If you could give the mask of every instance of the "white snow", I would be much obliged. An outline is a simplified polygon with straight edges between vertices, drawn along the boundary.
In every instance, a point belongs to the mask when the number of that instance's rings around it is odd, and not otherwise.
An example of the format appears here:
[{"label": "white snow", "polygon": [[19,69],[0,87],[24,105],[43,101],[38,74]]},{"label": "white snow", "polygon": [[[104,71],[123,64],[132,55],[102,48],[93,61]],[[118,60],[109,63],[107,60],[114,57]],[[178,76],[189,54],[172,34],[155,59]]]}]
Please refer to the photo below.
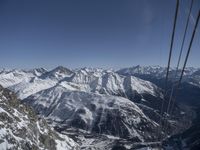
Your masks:
[{"label": "white snow", "polygon": [[[138,78],[133,76],[124,76],[117,73],[112,70],[95,69],[87,68],[71,71],[61,67],[59,67],[51,71],[44,71],[44,73],[35,71],[27,71],[19,70],[3,71],[0,75],[0,84],[17,93],[19,98],[28,100],[30,104],[38,110],[40,114],[54,121],[60,121],[67,125],[74,119],[78,118],[82,121],[89,127],[88,131],[91,131],[100,111],[102,112],[98,126],[101,134],[101,124],[107,121],[107,115],[111,115],[114,119],[118,118],[122,121],[121,126],[128,131],[131,137],[137,137],[142,141],[144,141],[143,135],[143,131],[140,131],[140,122],[147,122],[151,127],[156,127],[155,123],[146,116],[140,108],[128,99],[122,97],[127,97],[127,93],[135,94],[135,92],[142,94],[146,93],[155,96],[158,89],[158,87],[150,82]],[[68,149],[70,144],[60,140],[56,141],[57,145],[57,149]],[[28,123],[21,118],[17,126],[19,128],[25,127]],[[48,130],[42,130],[38,122],[35,122],[40,133],[46,134]],[[116,126],[118,122],[114,122],[111,126],[117,130],[118,130]],[[15,109],[13,115],[22,117]],[[95,141],[88,141],[84,144],[90,144]],[[115,111],[118,113],[116,117]],[[25,115],[25,119],[27,119]]]},{"label": "white snow", "polygon": [[78,70],[76,70],[74,74],[68,71],[67,73],[60,71],[59,67],[49,72],[45,72],[44,76],[41,72],[41,77],[34,71],[13,70],[9,71],[5,71],[0,74],[0,84],[10,89],[18,94],[19,98],[24,99],[31,95],[43,90],[48,89],[54,86],[59,84],[71,91],[81,91],[98,93],[112,95],[122,95],[126,96],[126,92],[131,88],[132,92],[136,91],[141,94],[146,93],[150,94],[155,95],[155,91],[157,88],[155,85],[147,81],[142,80],[133,76],[128,79],[129,77],[122,76],[110,70],[94,69],[89,68],[85,68]]}]

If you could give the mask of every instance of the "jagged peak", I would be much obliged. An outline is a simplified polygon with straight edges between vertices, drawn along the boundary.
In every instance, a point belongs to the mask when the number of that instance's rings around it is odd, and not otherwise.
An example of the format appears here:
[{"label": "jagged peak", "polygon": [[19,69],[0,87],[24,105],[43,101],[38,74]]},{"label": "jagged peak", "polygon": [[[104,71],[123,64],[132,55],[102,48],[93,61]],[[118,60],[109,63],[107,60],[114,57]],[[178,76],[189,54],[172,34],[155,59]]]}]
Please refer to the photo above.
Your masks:
[{"label": "jagged peak", "polygon": [[59,71],[61,73],[74,73],[70,70],[72,69],[69,69],[63,66],[59,66],[50,71],[51,72],[58,72]]}]

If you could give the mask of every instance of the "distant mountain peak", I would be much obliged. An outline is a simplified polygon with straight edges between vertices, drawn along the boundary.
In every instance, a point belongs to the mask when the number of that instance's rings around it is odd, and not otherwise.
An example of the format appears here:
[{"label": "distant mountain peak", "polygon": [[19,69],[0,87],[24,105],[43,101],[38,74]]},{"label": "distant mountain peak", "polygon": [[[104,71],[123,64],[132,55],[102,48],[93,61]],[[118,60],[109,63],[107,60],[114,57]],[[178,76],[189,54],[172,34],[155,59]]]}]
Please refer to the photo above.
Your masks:
[{"label": "distant mountain peak", "polygon": [[52,70],[52,72],[66,73],[74,73],[69,69],[68,68],[61,66],[59,66]]},{"label": "distant mountain peak", "polygon": [[59,80],[66,78],[64,77],[69,77],[73,75],[75,73],[69,69],[62,66],[59,66],[54,69],[48,72],[47,72],[40,77],[43,78],[49,78]]}]

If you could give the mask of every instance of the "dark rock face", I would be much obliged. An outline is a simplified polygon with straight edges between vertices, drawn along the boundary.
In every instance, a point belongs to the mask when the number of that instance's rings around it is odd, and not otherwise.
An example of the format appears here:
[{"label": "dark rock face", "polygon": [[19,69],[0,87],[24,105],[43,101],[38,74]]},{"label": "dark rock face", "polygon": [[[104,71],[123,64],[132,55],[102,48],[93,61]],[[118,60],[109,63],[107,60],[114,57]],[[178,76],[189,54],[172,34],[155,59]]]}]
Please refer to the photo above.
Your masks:
[{"label": "dark rock face", "polygon": [[195,124],[197,125],[194,125],[187,130],[181,134],[180,134],[173,136],[167,140],[168,141],[163,142],[163,146],[164,148],[168,146],[174,147],[172,148],[175,150],[181,150],[186,149],[195,150],[199,150],[200,146],[200,126],[199,124]]},{"label": "dark rock face", "polygon": [[31,149],[35,150],[42,149],[54,150],[57,149],[58,140],[60,142],[66,142],[65,147],[66,148],[70,148],[70,143],[67,143],[67,140],[60,137],[58,134],[51,130],[51,129],[47,124],[44,119],[40,118],[37,117],[33,110],[29,107],[21,103],[12,92],[8,90],[3,88],[0,85],[0,140],[0,147],[3,149],[27,149],[27,150]]},{"label": "dark rock face", "polygon": [[186,149],[195,150],[199,150],[200,148],[200,108],[199,106],[196,110],[197,117],[196,118],[193,122],[193,125],[188,129],[179,134],[175,135],[163,142],[163,146],[164,148],[168,146],[174,147],[172,148],[175,150],[181,150]]},{"label": "dark rock face", "polygon": [[114,150],[128,150],[123,146],[115,146],[111,149]]},{"label": "dark rock face", "polygon": [[[121,137],[122,138],[130,138],[131,135],[128,129],[124,126],[123,121],[120,114],[119,110],[112,110],[112,111],[108,109],[104,110],[100,109],[99,111],[98,109],[98,114],[93,126],[92,131],[97,133],[104,134],[112,135]],[[103,117],[106,119],[101,120],[102,118]],[[106,116],[103,115],[107,114],[106,115]],[[139,139],[138,139],[139,141],[141,140]]]},{"label": "dark rock face", "polygon": [[69,69],[62,66],[59,66],[54,69],[50,71],[43,73],[40,77],[43,79],[47,78],[56,79],[63,79],[65,75],[66,76],[70,76],[74,74],[74,72],[73,72]]}]

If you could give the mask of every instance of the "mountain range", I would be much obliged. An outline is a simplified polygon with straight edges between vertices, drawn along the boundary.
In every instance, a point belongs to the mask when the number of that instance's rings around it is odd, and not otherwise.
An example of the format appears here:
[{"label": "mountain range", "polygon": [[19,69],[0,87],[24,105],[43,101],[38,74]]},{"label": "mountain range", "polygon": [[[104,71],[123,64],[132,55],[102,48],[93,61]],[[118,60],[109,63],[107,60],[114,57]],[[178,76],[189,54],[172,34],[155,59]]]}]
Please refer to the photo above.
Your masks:
[{"label": "mountain range", "polygon": [[[163,88],[164,81],[166,72],[166,68],[158,66],[145,66],[147,67],[137,66],[115,70],[92,68],[70,69],[60,66],[49,71],[49,70],[42,68],[28,70],[16,69],[11,70],[3,69],[0,72],[0,85],[16,94],[16,99],[22,99],[18,102],[23,106],[32,107],[37,114],[37,116],[49,124],[44,128],[53,128],[51,132],[58,135],[67,137],[67,142],[68,149],[72,149],[73,144],[74,148],[90,149],[113,149],[119,147],[126,149],[138,149],[144,147],[156,147],[161,143],[158,142],[158,136],[164,137],[173,135],[180,134],[193,125],[193,118],[195,118],[195,111],[200,105],[191,101],[192,98],[197,101],[200,96],[200,69],[191,67],[186,69],[180,91],[178,95],[172,115],[170,118],[160,120],[160,110],[162,102],[166,105],[167,101]],[[170,76],[169,89],[181,74],[179,69],[176,73],[176,69],[170,68]],[[193,96],[184,97],[185,90],[192,93]],[[159,130],[163,123],[166,123],[166,129]],[[167,117],[166,108],[163,109]],[[13,127],[6,127],[11,130]],[[68,144],[71,139],[72,144]]]}]

